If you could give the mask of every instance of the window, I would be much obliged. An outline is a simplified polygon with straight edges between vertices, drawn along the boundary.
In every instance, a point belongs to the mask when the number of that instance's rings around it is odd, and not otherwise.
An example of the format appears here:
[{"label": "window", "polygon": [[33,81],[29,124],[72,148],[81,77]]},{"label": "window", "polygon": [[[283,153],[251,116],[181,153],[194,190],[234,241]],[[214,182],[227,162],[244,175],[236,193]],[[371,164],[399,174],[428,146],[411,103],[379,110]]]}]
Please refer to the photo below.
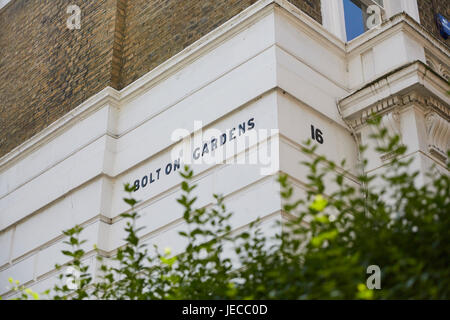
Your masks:
[{"label": "window", "polygon": [[[347,41],[354,39],[368,30],[370,25],[374,20],[372,19],[379,19],[379,23],[381,21],[383,10],[383,0],[343,0],[344,4],[345,28],[346,29]],[[373,6],[374,5],[378,6],[379,18],[372,16],[377,12],[370,10],[368,11],[369,6]]]}]

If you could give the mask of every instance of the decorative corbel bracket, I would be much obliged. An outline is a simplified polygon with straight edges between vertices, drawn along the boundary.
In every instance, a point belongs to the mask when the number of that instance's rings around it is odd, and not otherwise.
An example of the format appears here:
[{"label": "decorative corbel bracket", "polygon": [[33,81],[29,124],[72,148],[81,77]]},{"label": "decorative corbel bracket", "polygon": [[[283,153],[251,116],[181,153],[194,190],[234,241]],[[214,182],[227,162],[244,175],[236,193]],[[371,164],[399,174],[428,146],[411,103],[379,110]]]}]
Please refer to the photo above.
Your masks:
[{"label": "decorative corbel bracket", "polygon": [[[377,139],[377,143],[379,147],[384,147],[388,146],[391,139],[396,136],[399,136],[401,141],[401,135],[400,118],[398,112],[391,111],[391,112],[386,113],[382,116],[380,124],[380,128],[372,126],[371,129],[373,133],[378,133],[377,131],[381,129],[386,129],[387,133],[384,139]],[[381,156],[382,161],[386,161],[392,157],[392,154],[388,153]]]},{"label": "decorative corbel bracket", "polygon": [[429,152],[441,160],[446,162],[447,156],[447,152],[449,148],[450,130],[450,122],[433,112],[427,114],[425,119],[426,123],[428,139],[428,144]]}]

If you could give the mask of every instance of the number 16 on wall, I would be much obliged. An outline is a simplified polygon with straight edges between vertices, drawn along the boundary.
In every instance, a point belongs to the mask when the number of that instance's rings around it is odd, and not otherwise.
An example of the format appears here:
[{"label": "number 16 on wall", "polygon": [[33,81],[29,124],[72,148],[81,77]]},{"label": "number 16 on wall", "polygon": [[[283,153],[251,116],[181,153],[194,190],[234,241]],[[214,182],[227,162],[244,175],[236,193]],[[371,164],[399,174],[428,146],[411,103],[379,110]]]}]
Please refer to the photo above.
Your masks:
[{"label": "number 16 on wall", "polygon": [[319,144],[323,144],[324,143],[323,134],[321,130],[317,128],[314,127],[314,125],[311,125],[311,136],[312,140],[314,140],[318,142]]}]

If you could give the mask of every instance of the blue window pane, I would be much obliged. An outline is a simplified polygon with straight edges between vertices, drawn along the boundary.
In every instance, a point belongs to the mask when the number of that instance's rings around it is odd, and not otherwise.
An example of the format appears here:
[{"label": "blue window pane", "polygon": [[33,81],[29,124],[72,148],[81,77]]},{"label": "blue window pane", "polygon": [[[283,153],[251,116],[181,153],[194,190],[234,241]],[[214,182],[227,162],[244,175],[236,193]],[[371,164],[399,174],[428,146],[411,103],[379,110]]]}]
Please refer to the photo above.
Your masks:
[{"label": "blue window pane", "polygon": [[344,8],[345,22],[347,37],[347,41],[349,41],[364,33],[365,31],[363,15],[362,9],[358,6],[351,0],[344,0]]}]

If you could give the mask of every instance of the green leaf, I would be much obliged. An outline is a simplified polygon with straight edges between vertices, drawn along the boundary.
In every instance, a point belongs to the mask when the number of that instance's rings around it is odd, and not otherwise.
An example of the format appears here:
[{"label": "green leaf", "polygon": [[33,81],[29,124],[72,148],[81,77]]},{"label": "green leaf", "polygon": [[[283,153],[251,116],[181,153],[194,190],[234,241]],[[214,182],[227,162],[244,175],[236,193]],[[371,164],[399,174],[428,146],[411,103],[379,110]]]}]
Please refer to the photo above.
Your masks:
[{"label": "green leaf", "polygon": [[123,198],[124,202],[125,202],[131,206],[133,207],[137,202],[135,199],[131,198]]},{"label": "green leaf", "polygon": [[320,212],[324,210],[328,203],[328,201],[321,195],[316,195],[313,202],[310,204],[310,208],[313,210]]}]

